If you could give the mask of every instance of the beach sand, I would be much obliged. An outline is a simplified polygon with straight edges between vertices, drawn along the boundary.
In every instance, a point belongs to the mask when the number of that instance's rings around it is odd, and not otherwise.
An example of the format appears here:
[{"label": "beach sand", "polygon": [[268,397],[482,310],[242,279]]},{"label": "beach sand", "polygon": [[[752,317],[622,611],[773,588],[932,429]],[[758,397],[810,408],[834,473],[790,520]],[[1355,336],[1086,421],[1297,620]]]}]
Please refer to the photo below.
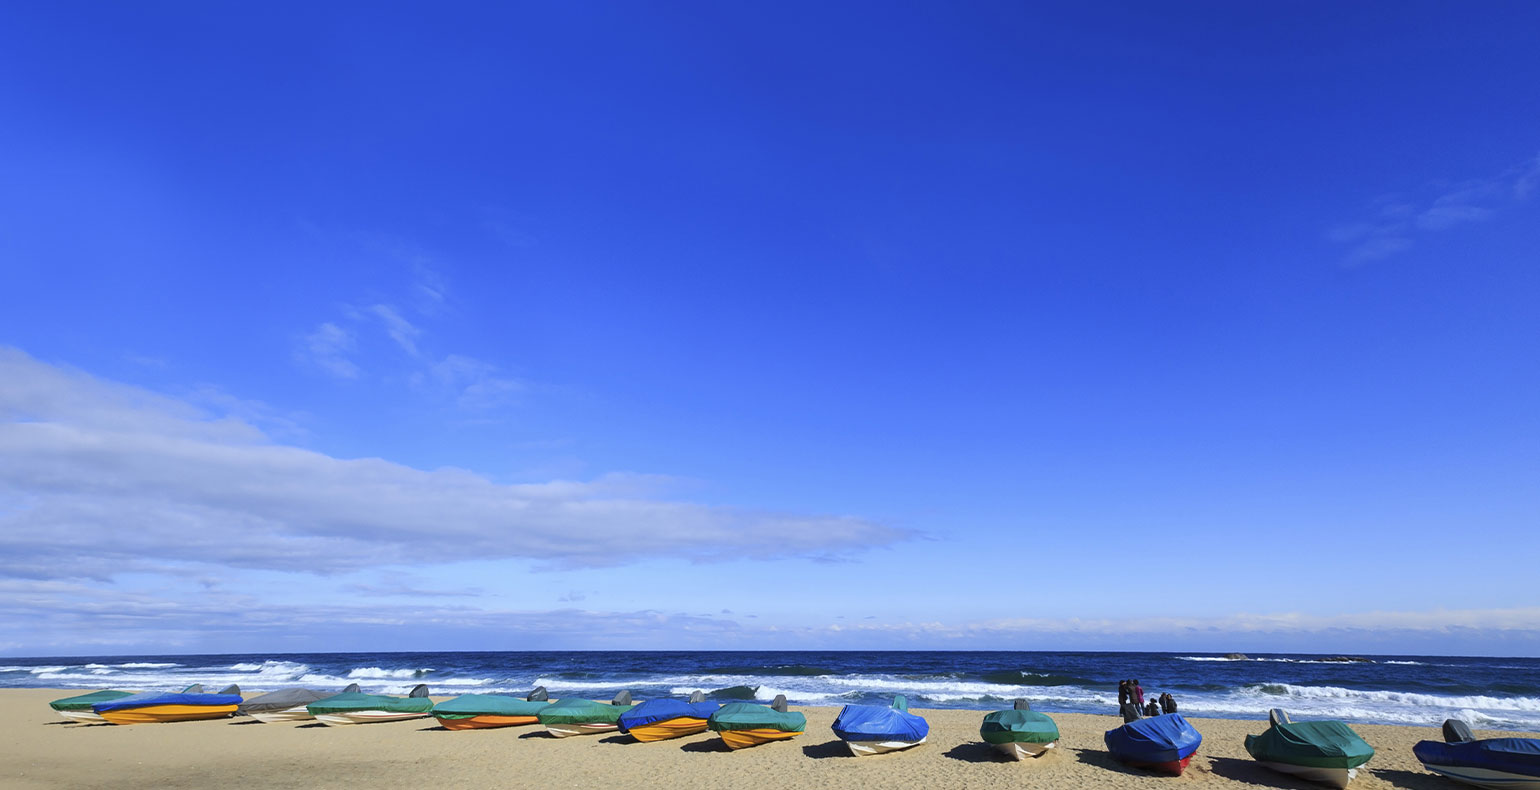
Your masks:
[{"label": "beach sand", "polygon": [[[1052,714],[1063,734],[1058,749],[1038,760],[1018,763],[1001,760],[977,738],[982,711],[913,709],[930,720],[928,743],[904,752],[854,759],[830,731],[838,707],[798,708],[808,716],[807,732],[790,741],[730,752],[710,733],[642,745],[616,734],[553,739],[537,726],[446,732],[429,719],[339,727],[314,724],[260,724],[248,718],[131,726],[67,723],[46,703],[82,690],[0,689],[0,787],[6,790],[176,788],[708,788],[763,790],[767,788],[1050,788],[1088,790],[1096,788],[1225,787],[1320,789],[1259,766],[1244,752],[1243,736],[1266,729],[1266,720],[1188,719],[1204,736],[1203,745],[1182,778],[1159,776],[1119,766],[1104,751],[1103,732],[1121,723],[1115,716]],[[1350,787],[1450,790],[1461,786],[1424,771],[1411,752],[1416,740],[1441,738],[1437,727],[1353,726],[1378,752]],[[1513,736],[1517,733],[1478,732],[1479,737]]]}]

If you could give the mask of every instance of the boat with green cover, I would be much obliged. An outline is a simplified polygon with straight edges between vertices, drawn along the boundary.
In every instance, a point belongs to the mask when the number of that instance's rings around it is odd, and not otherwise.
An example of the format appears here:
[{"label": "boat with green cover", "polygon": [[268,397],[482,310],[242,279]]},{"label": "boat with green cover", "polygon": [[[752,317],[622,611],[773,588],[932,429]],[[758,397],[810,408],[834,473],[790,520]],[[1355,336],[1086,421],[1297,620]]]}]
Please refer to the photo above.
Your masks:
[{"label": "boat with green cover", "polygon": [[340,725],[392,721],[427,717],[433,708],[433,702],[428,695],[428,686],[419,683],[406,697],[357,693],[341,693],[307,705],[306,709],[320,722],[330,725]]},{"label": "boat with green cover", "polygon": [[509,695],[487,694],[463,695],[433,706],[432,714],[445,729],[454,730],[493,728],[538,723],[538,713],[551,705],[544,687],[539,687],[523,699]]},{"label": "boat with green cover", "polygon": [[780,740],[786,740],[802,733],[806,727],[806,717],[801,712],[788,712],[785,696],[778,694],[771,706],[745,702],[733,702],[722,705],[708,720],[708,729],[719,733],[726,745],[733,750]]},{"label": "boat with green cover", "polygon": [[991,712],[985,716],[980,731],[981,738],[1012,759],[1017,760],[1039,757],[1055,747],[1061,735],[1056,724],[1049,716],[1031,710],[1026,700],[1017,699],[1013,709]]},{"label": "boat with green cover", "polygon": [[610,704],[584,699],[562,699],[547,706],[536,713],[539,723],[547,728],[548,732],[555,737],[562,737],[618,731],[618,718],[633,707],[630,693],[622,690]]},{"label": "boat with green cover", "polygon": [[106,723],[104,719],[93,710],[92,706],[98,703],[116,700],[131,696],[133,692],[113,690],[103,690],[56,700],[49,703],[51,708],[61,714],[64,718],[76,721],[90,723]]},{"label": "boat with green cover", "polygon": [[1284,710],[1274,708],[1270,713],[1270,728],[1260,735],[1247,735],[1244,748],[1257,760],[1268,767],[1342,790],[1356,776],[1357,770],[1374,756],[1374,749],[1346,724],[1339,721],[1292,722]]}]

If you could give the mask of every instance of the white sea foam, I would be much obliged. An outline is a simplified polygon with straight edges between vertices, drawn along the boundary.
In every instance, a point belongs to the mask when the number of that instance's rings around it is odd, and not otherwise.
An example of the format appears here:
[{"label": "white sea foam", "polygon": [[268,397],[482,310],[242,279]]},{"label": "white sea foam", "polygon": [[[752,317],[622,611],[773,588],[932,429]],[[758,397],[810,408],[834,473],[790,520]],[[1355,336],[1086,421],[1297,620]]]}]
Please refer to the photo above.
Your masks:
[{"label": "white sea foam", "polygon": [[435,671],[431,668],[407,669],[385,669],[377,667],[352,668],[346,677],[354,679],[401,679],[422,678]]},{"label": "white sea foam", "polygon": [[177,663],[136,662],[129,662],[115,665],[114,666],[121,668],[139,669],[142,668],[169,668],[183,666]]}]

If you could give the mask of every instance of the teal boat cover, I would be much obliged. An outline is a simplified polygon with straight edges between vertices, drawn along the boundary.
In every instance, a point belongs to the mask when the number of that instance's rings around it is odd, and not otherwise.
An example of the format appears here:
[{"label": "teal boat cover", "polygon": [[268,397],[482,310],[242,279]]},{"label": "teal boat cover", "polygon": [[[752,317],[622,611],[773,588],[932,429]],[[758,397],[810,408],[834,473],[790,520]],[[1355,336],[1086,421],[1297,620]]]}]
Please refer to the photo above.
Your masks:
[{"label": "teal boat cover", "polygon": [[51,708],[56,711],[70,711],[91,710],[93,705],[132,696],[131,692],[112,690],[102,690],[81,695],[58,699],[49,703]]},{"label": "teal boat cover", "polygon": [[1050,743],[1056,741],[1061,737],[1055,722],[1047,715],[1029,710],[1002,710],[987,714],[980,729],[980,735],[985,742],[992,744],[1021,743]]},{"label": "teal boat cover", "polygon": [[1348,769],[1356,768],[1369,761],[1376,751],[1347,725],[1339,721],[1277,722],[1261,735],[1247,735],[1244,747],[1256,760],[1319,768]]},{"label": "teal boat cover", "polygon": [[367,710],[378,710],[399,713],[429,713],[433,707],[433,701],[426,697],[402,697],[383,695],[375,695],[352,692],[334,695],[305,706],[312,715],[336,714]]},{"label": "teal boat cover", "polygon": [[528,701],[522,698],[507,695],[487,694],[473,694],[460,696],[434,705],[432,711],[435,716],[442,714],[446,716],[463,718],[484,715],[507,716],[535,716],[552,704],[546,701]]},{"label": "teal boat cover", "polygon": [[783,712],[777,711],[768,706],[746,702],[733,702],[722,705],[708,720],[708,727],[713,731],[768,729],[786,732],[804,732],[806,725],[806,717],[801,712]]},{"label": "teal boat cover", "polygon": [[616,723],[621,715],[634,707],[629,705],[617,705],[581,699],[570,698],[551,703],[537,713],[540,724],[545,725],[557,724]]}]

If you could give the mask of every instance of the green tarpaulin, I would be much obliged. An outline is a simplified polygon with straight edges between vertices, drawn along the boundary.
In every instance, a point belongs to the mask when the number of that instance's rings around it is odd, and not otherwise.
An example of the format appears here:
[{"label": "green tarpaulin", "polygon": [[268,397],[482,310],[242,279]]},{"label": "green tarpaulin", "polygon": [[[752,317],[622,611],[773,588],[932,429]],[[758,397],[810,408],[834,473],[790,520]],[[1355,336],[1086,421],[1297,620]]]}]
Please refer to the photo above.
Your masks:
[{"label": "green tarpaulin", "polygon": [[552,704],[546,701],[528,701],[524,699],[507,695],[482,694],[460,696],[433,706],[433,714],[439,718],[468,718],[481,715],[508,716],[535,716]]},{"label": "green tarpaulin", "polygon": [[806,717],[801,712],[781,712],[764,705],[744,702],[725,703],[708,721],[709,728],[714,731],[765,729],[779,730],[785,732],[801,732],[805,730]]},{"label": "green tarpaulin", "polygon": [[1028,710],[1004,710],[986,714],[979,733],[985,742],[992,744],[1019,743],[1050,743],[1059,739],[1060,735],[1055,722],[1047,715]]},{"label": "green tarpaulin", "polygon": [[377,710],[399,713],[429,713],[433,706],[432,700],[426,697],[403,697],[354,693],[341,693],[308,705],[307,709],[311,714],[318,715],[343,713],[366,710]]},{"label": "green tarpaulin", "polygon": [[580,699],[563,699],[546,706],[537,713],[538,719],[541,725],[560,724],[607,723],[616,723],[622,714],[634,707],[630,705],[617,705]]},{"label": "green tarpaulin", "polygon": [[1364,765],[1374,754],[1374,749],[1345,724],[1338,721],[1312,721],[1292,723],[1278,722],[1260,735],[1248,735],[1245,740],[1245,748],[1256,760],[1322,768],[1350,769]]},{"label": "green tarpaulin", "polygon": [[57,711],[91,710],[93,705],[97,703],[120,699],[132,695],[131,692],[112,690],[102,690],[81,695],[59,699],[49,703],[51,708]]}]

